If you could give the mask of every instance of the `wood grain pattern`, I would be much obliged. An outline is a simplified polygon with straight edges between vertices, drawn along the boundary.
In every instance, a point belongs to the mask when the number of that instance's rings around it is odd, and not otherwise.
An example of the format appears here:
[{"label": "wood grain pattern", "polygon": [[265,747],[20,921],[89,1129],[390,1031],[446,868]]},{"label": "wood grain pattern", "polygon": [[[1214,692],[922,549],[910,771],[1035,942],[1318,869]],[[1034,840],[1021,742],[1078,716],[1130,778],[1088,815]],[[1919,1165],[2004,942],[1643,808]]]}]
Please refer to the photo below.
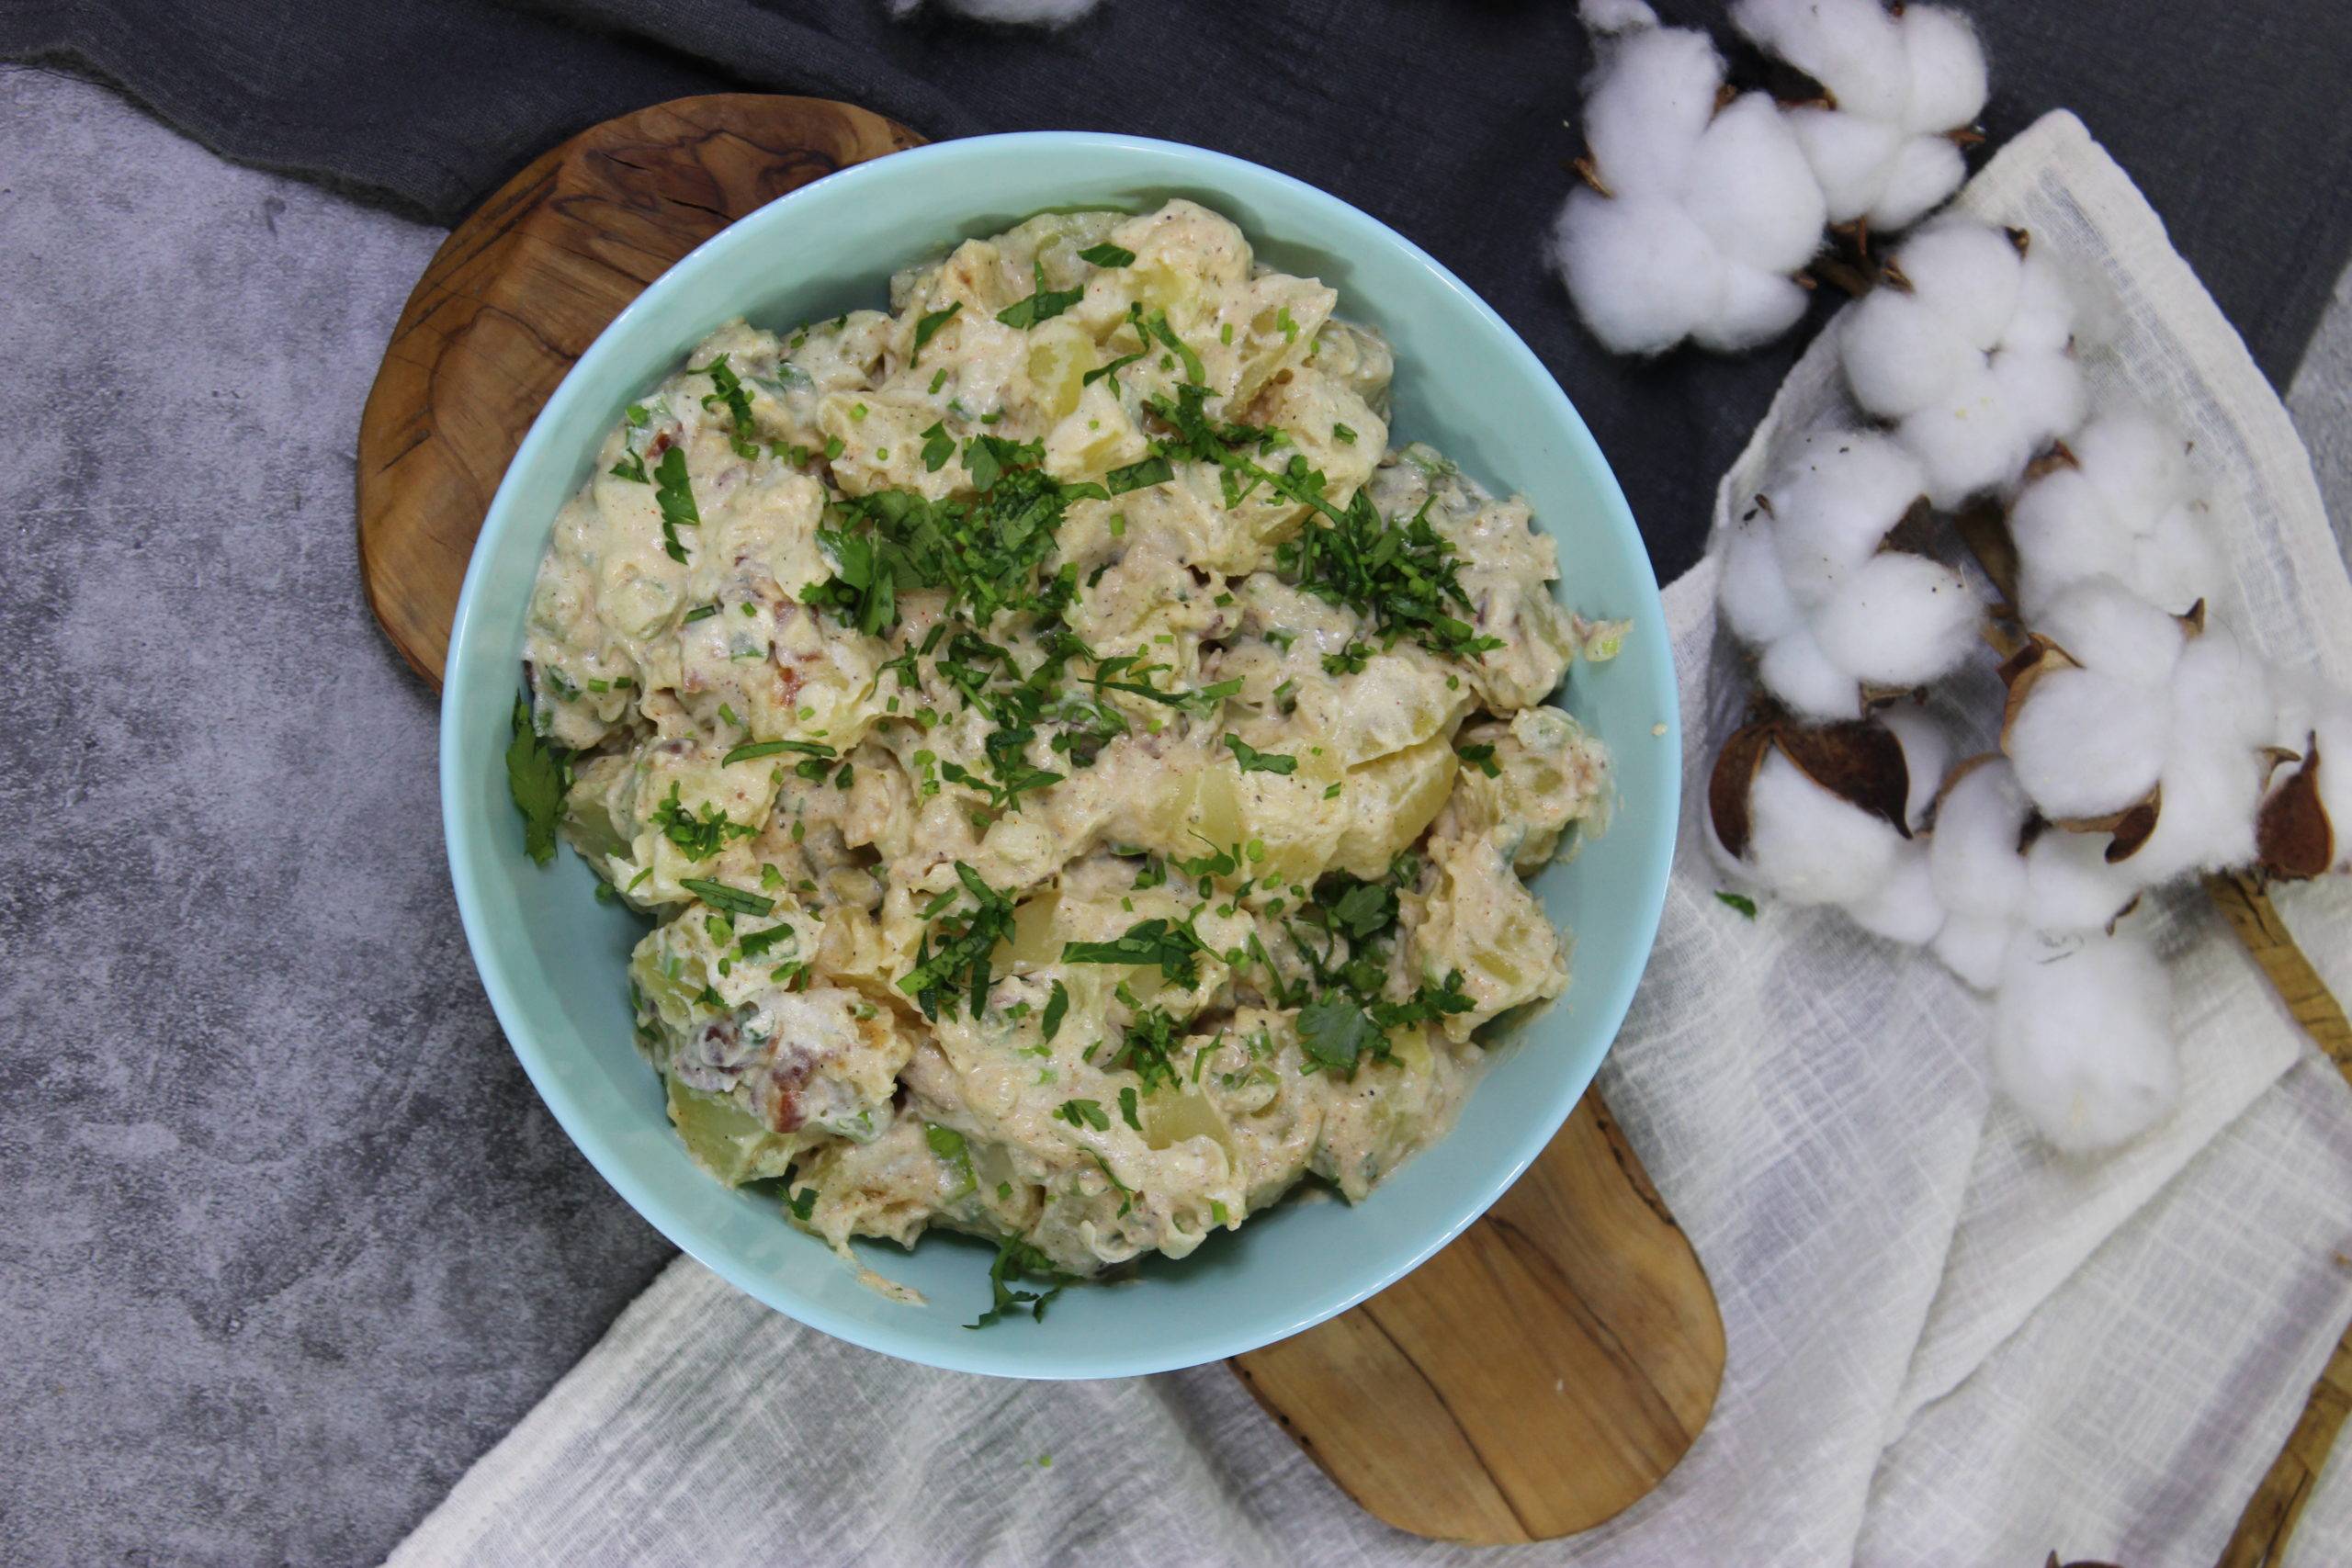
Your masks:
[{"label": "wood grain pattern", "polygon": [[[1589,1096],[1518,1185],[1440,1256],[1361,1308],[1233,1364],[1258,1399],[1348,1493],[1381,1519],[1416,1533],[1471,1541],[1530,1541],[1590,1527],[1645,1495],[1677,1462],[1708,1417],[1724,1363],[1724,1333],[1704,1270],[1596,1096]],[[671,103],[594,128],[536,162],[450,235],[404,309],[362,419],[358,486],[362,568],[370,601],[396,646],[428,681],[438,682],[463,573],[489,500],[529,423],[575,357],[646,283],[733,218],[831,169],[918,142],[907,130],[847,106],[786,97],[730,96]]]},{"label": "wood grain pattern", "polygon": [[1726,1348],[1714,1300],[1695,1255],[1597,1095],[1589,1094],[1544,1153],[1496,1206],[1424,1267],[1348,1314],[1233,1361],[1250,1391],[1346,1493],[1385,1522],[1422,1536],[1495,1544],[1546,1540],[1595,1526],[1649,1493],[1680,1458],[1708,1419],[1720,1382]]},{"label": "wood grain pattern", "polygon": [[685,253],[752,209],[839,168],[921,143],[906,128],[850,105],[789,96],[726,95],[675,100],[592,128],[537,159],[458,226],[437,252],[403,308],[362,416],[357,457],[357,517],[363,577],[373,610],[398,649],[428,682],[439,682],[463,572],[492,496],[524,434],[564,373],[617,312]]}]

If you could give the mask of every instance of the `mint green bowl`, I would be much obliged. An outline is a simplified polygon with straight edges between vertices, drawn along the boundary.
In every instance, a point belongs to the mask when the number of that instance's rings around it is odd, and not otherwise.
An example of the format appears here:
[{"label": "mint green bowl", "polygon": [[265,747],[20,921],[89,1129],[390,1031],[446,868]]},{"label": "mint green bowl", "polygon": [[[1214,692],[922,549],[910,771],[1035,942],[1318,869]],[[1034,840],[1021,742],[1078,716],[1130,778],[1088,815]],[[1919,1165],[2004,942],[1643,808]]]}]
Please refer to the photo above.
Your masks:
[{"label": "mint green bowl", "polygon": [[[678,263],[606,328],[557,389],[515,456],[490,509],[456,615],[442,711],[441,790],[455,891],[479,973],[512,1046],[559,1122],[618,1192],[676,1244],[742,1291],[799,1321],[866,1348],[942,1368],[1038,1379],[1147,1374],[1224,1358],[1295,1334],[1374,1294],[1429,1258],[1499,1197],[1552,1137],[1590,1081],[1622,1021],[1657,932],[1677,822],[1679,742],[1670,652],[1657,584],[1626,503],[1594,441],[1549,372],[1501,320],[1446,268],[1393,231],[1334,197],[1260,166],[1182,145],[1088,132],[972,138],[894,154],[818,181],[745,218]],[[1400,438],[1428,440],[1495,491],[1524,492],[1561,548],[1564,602],[1590,615],[1630,617],[1634,629],[1617,660],[1572,671],[1564,702],[1615,750],[1620,796],[1611,829],[1535,883],[1551,918],[1573,934],[1573,988],[1506,1040],[1451,1136],[1410,1161],[1363,1204],[1295,1201],[1175,1261],[1154,1258],[1129,1282],[1068,1290],[1044,1319],[964,1328],[989,1303],[988,1247],[943,1233],[913,1251],[867,1247],[875,1269],[923,1292],[928,1305],[896,1304],[864,1286],[818,1242],[788,1228],[772,1200],[722,1188],[693,1165],[666,1120],[658,1078],[633,1047],[623,967],[643,922],[594,899],[592,874],[567,848],[544,870],[526,858],[503,763],[534,573],[557,509],[582,480],[605,432],[709,331],[736,314],[773,328],[885,302],[891,271],[1050,207],[1101,206],[1140,211],[1182,195],[1235,219],[1270,264],[1337,288],[1342,314],[1384,332],[1396,348],[1394,426]]]}]

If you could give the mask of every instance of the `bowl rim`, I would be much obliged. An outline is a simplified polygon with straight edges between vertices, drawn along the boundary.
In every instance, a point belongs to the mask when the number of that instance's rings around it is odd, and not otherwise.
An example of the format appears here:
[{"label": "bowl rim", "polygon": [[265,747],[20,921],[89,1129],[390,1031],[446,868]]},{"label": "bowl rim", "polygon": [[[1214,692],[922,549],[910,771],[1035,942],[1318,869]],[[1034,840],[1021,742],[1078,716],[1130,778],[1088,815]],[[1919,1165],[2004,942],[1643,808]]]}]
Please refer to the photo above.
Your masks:
[{"label": "bowl rim", "polygon": [[1108,150],[1174,159],[1185,165],[1183,176],[1214,187],[1228,173],[1267,182],[1397,251],[1428,273],[1498,339],[1499,351],[1534,372],[1552,423],[1567,436],[1570,458],[1598,479],[1600,521],[1628,542],[1640,592],[1627,617],[1659,654],[1652,699],[1663,728],[1642,739],[1664,749],[1661,777],[1679,780],[1682,741],[1672,650],[1655,570],[1614,471],[1557,378],[1503,317],[1440,260],[1376,217],[1294,175],[1226,153],[1167,140],[1105,132],[1042,130],[991,134],[922,144],[838,170],[747,213],[695,247],[640,291],[590,343],[547,399],[500,479],[469,557],[451,630],[439,712],[441,815],[450,874],[469,955],[510,1048],[564,1134],[632,1209],[688,1256],[755,1301],[803,1325],[866,1349],[947,1371],[1050,1381],[1148,1375],[1226,1359],[1278,1342],[1357,1306],[1419,1267],[1486,1213],[1559,1133],[1616,1041],[1653,950],[1664,907],[1680,813],[1679,798],[1649,802],[1639,815],[1619,809],[1611,832],[1640,832],[1645,886],[1623,911],[1644,959],[1589,987],[1579,975],[1578,1006],[1604,1040],[1590,1074],[1563,1074],[1541,1111],[1497,1161],[1470,1201],[1356,1289],[1267,1325],[1170,1354],[1147,1347],[1127,1357],[1078,1356],[1040,1344],[1004,1349],[989,1335],[941,1340],[845,1314],[799,1295],[788,1281],[739,1264],[689,1206],[673,1204],[632,1173],[618,1139],[589,1115],[551,1066],[552,1049],[520,1024],[526,1016],[516,986],[498,961],[486,962],[488,921],[469,863],[490,852],[460,820],[468,781],[459,772],[459,703],[489,611],[482,599],[486,545],[517,525],[519,480],[602,377],[601,353],[662,297],[693,288],[718,257],[746,244],[818,197],[937,164],[951,167],[1026,152]]}]

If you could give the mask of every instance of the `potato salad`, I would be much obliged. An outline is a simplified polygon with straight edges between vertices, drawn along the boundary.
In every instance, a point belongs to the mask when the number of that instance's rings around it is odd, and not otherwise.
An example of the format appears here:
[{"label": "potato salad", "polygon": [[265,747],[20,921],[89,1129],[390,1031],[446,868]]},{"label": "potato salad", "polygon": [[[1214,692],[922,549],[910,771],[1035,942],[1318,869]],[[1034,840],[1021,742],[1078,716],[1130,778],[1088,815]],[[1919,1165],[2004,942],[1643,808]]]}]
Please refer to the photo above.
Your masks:
[{"label": "potato salad", "polygon": [[1484,1027],[1567,987],[1567,947],[1523,883],[1609,798],[1607,751],[1550,697],[1575,658],[1612,655],[1623,626],[1576,618],[1555,603],[1555,548],[1518,499],[1495,499],[1433,450],[1390,441],[1387,344],[1337,318],[1331,288],[1261,265],[1234,222],[1182,199],[1149,213],[1050,213],[893,277],[889,304],[776,333],[737,321],[719,329],[611,430],[589,481],[557,516],[528,615],[529,682],[508,761],[535,854],[568,840],[616,898],[654,919],[628,966],[637,1030],[687,1148],[720,1182],[768,1184],[788,1219],[832,1245],[953,1228],[998,1245],[993,1317],[1150,1251],[1182,1257],[1314,1176],[1353,1201],[1446,1130],[1479,1071]]}]

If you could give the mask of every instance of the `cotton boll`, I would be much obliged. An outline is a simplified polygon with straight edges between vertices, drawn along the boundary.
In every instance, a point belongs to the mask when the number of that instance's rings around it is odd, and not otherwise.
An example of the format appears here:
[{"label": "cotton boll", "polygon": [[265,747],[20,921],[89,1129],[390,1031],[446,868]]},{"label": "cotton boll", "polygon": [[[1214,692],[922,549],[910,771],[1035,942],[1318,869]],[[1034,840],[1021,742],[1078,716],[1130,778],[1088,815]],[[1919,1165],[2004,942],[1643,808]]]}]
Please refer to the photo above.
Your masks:
[{"label": "cotton boll", "polygon": [[1960,573],[1938,562],[1899,551],[1875,555],[1860,568],[1843,592],[1821,608],[1812,622],[1813,635],[1829,660],[1867,685],[1899,688],[1923,685],[1951,671],[1973,647],[1983,608]]},{"label": "cotton boll", "polygon": [[2029,251],[2021,265],[2016,306],[2004,337],[2005,345],[2019,350],[2061,353],[2068,349],[2075,333],[2077,302],[2061,270],[2042,253]]},{"label": "cotton boll", "polygon": [[1909,67],[1899,31],[1877,0],[1740,0],[1731,8],[1734,26],[1760,47],[1809,74],[1835,96],[1841,109],[1875,120],[1897,120],[1909,96]]},{"label": "cotton boll", "polygon": [[1704,33],[1680,28],[1650,28],[1625,33],[1603,44],[1599,67],[1587,81],[1580,124],[1590,156],[1608,187],[1620,197],[1635,194],[1669,197],[1679,191],[1700,141],[1714,114],[1723,77],[1723,62]]},{"label": "cotton boll", "polygon": [[1848,903],[1868,897],[1888,879],[1904,840],[1885,821],[1839,799],[1814,783],[1781,752],[1770,750],[1755,779],[1749,795],[1750,834],[1745,863],[1761,884],[1794,904]]},{"label": "cotton boll", "polygon": [[1881,231],[1890,232],[1906,228],[1951,197],[1966,177],[1965,163],[1958,145],[1939,136],[1913,136],[1903,141],[1887,165],[1882,190],[1865,216]]},{"label": "cotton boll", "polygon": [[1766,688],[1792,711],[1815,720],[1848,720],[1860,716],[1861,702],[1858,681],[1827,657],[1809,631],[1801,626],[1773,642],[1760,656],[1758,673]]},{"label": "cotton boll", "polygon": [[1907,69],[1907,122],[1916,129],[1947,129],[1970,124],[1983,110],[1989,92],[1988,74],[1983,49],[1969,21],[1960,13],[1935,6],[1907,6],[1901,14],[1900,23]]},{"label": "cotton boll", "polygon": [[1916,461],[1892,440],[1874,433],[1826,429],[1808,433],[1767,488],[1784,574],[1800,603],[1818,603],[1877,552],[1880,544],[1925,490],[1926,479]]},{"label": "cotton boll", "polygon": [[1929,500],[1940,510],[1955,510],[1974,494],[1998,488],[2021,469],[2031,454],[2031,443],[1988,366],[1980,364],[1963,370],[1952,392],[1900,421],[1899,436],[1920,462],[1927,478]]},{"label": "cotton boll", "polygon": [[2272,671],[2228,626],[2214,620],[2198,637],[2185,642],[2170,677],[2176,741],[2214,751],[2257,750],[2273,732],[2279,713]]},{"label": "cotton boll", "polygon": [[1770,274],[1788,274],[1806,265],[1818,247],[1826,215],[1822,195],[1796,140],[1770,97],[1760,92],[1746,94],[1720,111],[1707,127],[1691,160],[1681,200],[1725,256]]},{"label": "cotton boll", "polygon": [[2180,502],[2163,513],[2144,536],[2136,541],[2131,558],[2130,586],[2157,607],[2175,613],[2187,613],[2198,601],[2209,599],[2227,578],[2228,567],[2207,525],[2205,506],[2201,500]]},{"label": "cotton boll", "polygon": [[2166,753],[2169,717],[2162,693],[2087,670],[2060,669],[2040,677],[2007,728],[2002,747],[2014,764],[2019,784],[2035,806],[2052,819],[2097,818],[2125,810],[2142,801],[2157,784]]},{"label": "cotton boll", "polygon": [[2122,408],[2107,411],[2067,437],[2079,474],[2118,518],[2154,518],[2188,492],[2192,482],[2181,437],[2141,409]]},{"label": "cotton boll", "polygon": [[1932,941],[1943,928],[1947,915],[1935,895],[1925,846],[1915,842],[1901,843],[1886,880],[1869,895],[1841,906],[1849,917],[1868,932],[1905,945],[1921,946]]},{"label": "cotton boll", "polygon": [[1896,262],[1914,296],[1948,322],[1976,351],[1987,354],[2001,344],[2018,296],[2022,260],[2007,233],[1973,220],[1956,219],[1930,223],[1905,241]]},{"label": "cotton boll", "polygon": [[2030,812],[2009,764],[1996,759],[1973,767],[1949,784],[1937,808],[1935,830],[1929,841],[1930,870],[1938,901],[1955,916],[2006,925],[2015,919],[2027,895],[2026,869],[2018,846]]},{"label": "cotton boll", "polygon": [[1803,617],[1781,572],[1766,520],[1760,514],[1730,526],[1725,535],[1718,582],[1718,600],[1725,620],[1735,636],[1752,646],[1764,646],[1797,628]]},{"label": "cotton boll", "polygon": [[2102,575],[2079,582],[2053,599],[2033,622],[2033,629],[2061,648],[2080,665],[2107,675],[2159,689],[2168,682],[2185,643],[2180,622],[2140,598],[2110,576]]},{"label": "cotton boll", "polygon": [[1936,957],[1973,989],[1990,992],[1998,983],[2003,958],[2012,936],[2011,923],[2006,920],[1950,914],[1929,946]]},{"label": "cotton boll", "polygon": [[1996,1083],[2046,1140],[2064,1151],[2080,1153],[2111,1148],[2141,1134],[2170,1112],[2180,1096],[2178,1051],[2169,1025],[2169,987],[2154,951],[2134,938],[2029,933],[2015,938],[2002,963],[1994,1014],[1992,1064]]},{"label": "cotton boll", "polygon": [[1905,141],[1898,128],[1825,107],[1802,107],[1786,111],[1789,122],[1823,192],[1826,216],[1830,221],[1845,223],[1868,215],[1886,190],[1893,165]]},{"label": "cotton boll", "polygon": [[1624,196],[1611,200],[1582,189],[1572,193],[1555,229],[1555,244],[1571,294],[1587,326],[1612,352],[1630,355],[1658,354],[1685,339],[1694,324],[1711,315],[1722,293],[1721,268],[1702,231],[1678,205],[1668,199]]},{"label": "cotton boll", "polygon": [[1990,369],[2000,395],[2023,435],[2028,457],[2048,446],[2053,439],[2081,423],[2086,395],[2079,368],[2070,354],[2005,346],[1992,356]]},{"label": "cotton boll", "polygon": [[1792,278],[1739,262],[1725,263],[1716,309],[1695,323],[1690,336],[1702,347],[1731,354],[1755,347],[1781,336],[1804,315],[1810,296]]},{"label": "cotton boll", "polygon": [[1917,707],[1902,704],[1881,712],[1878,721],[1896,738],[1904,755],[1908,783],[1905,807],[1905,823],[1916,832],[1924,828],[1948,768],[1952,749],[1950,735],[1943,726]]},{"label": "cotton boll", "polygon": [[2255,823],[2263,791],[2265,766],[2257,752],[2243,749],[2218,750],[2192,742],[2176,742],[2162,771],[2156,826],[2147,839],[2121,865],[2144,886],[2159,886],[2192,872],[2215,871],[2250,864],[2256,858]]},{"label": "cotton boll", "polygon": [[2018,600],[2028,617],[2038,615],[2058,594],[2078,582],[2109,573],[2131,557],[2134,542],[2115,522],[2109,508],[2086,474],[2072,467],[2059,467],[2026,486],[2012,505],[2008,527],[2018,558]]},{"label": "cotton boll", "polygon": [[1967,344],[1954,333],[1938,311],[1914,293],[1881,288],[1872,290],[1850,307],[1839,329],[1838,349],[1852,395],[1862,409],[1882,418],[1900,419],[1950,397],[1970,362]]},{"label": "cotton boll", "polygon": [[2106,861],[2108,836],[2052,829],[2041,834],[2026,852],[2027,886],[2022,910],[2024,924],[2030,929],[2053,931],[2103,930],[2138,897],[2141,887],[2127,869]]}]

